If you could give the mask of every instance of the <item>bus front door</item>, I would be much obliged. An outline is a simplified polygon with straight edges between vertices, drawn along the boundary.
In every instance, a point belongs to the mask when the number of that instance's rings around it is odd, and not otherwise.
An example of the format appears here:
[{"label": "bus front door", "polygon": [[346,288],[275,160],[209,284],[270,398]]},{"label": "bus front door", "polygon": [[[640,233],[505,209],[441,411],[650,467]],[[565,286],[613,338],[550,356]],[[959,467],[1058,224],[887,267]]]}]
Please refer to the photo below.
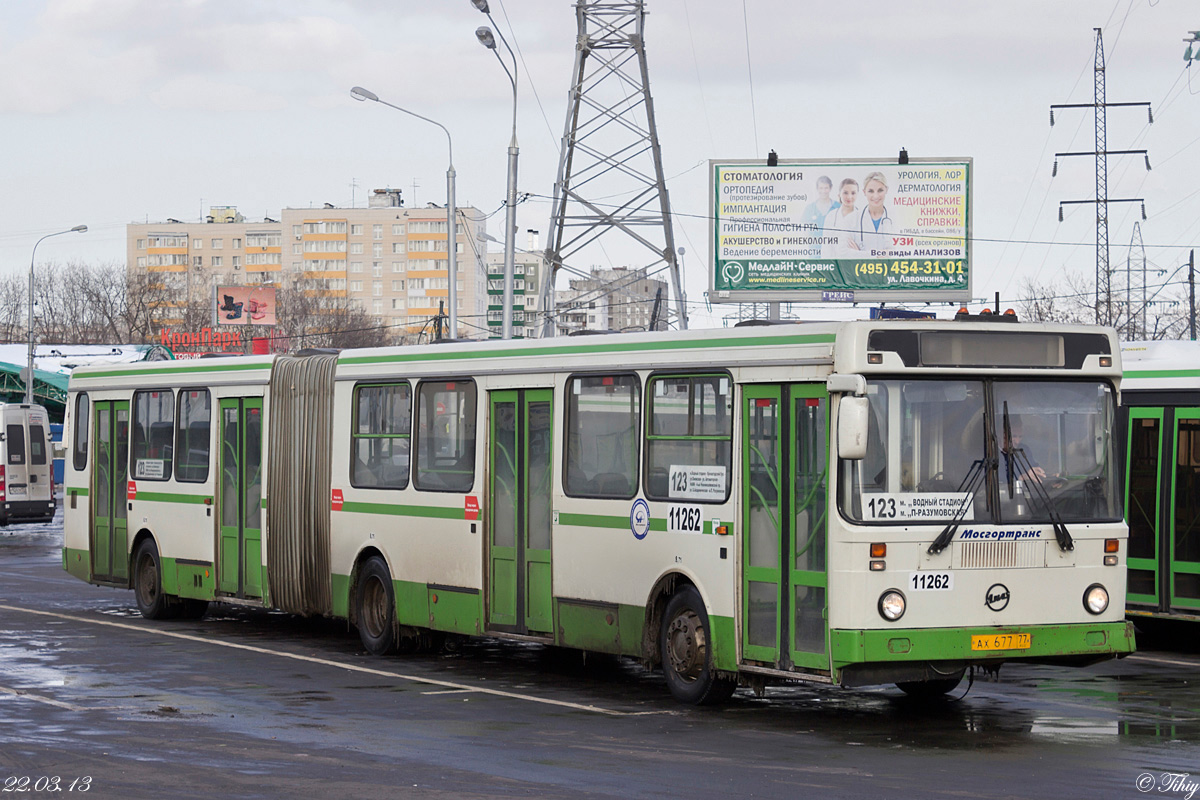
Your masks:
[{"label": "bus front door", "polygon": [[490,392],[489,485],[488,623],[491,629],[521,633],[550,635],[553,631],[553,614],[551,568],[551,500],[552,390],[508,390]]},{"label": "bus front door", "polygon": [[93,579],[104,582],[123,582],[128,580],[128,540],[127,536],[129,409],[129,401],[99,401],[94,404],[93,419],[96,445],[93,451],[92,528],[90,543]]},{"label": "bus front door", "polygon": [[830,669],[827,646],[826,552],[828,465],[828,395],[823,385],[813,384],[745,386],[743,395],[742,456],[743,514],[742,657],[767,666],[824,672]]},{"label": "bus front door", "polygon": [[262,533],[262,398],[233,398],[220,400],[221,441],[219,503],[220,526],[217,576],[219,593],[244,598],[259,598],[263,596]]},{"label": "bus front door", "polygon": [[1160,604],[1160,548],[1162,468],[1165,454],[1163,446],[1163,408],[1131,408],[1129,416],[1129,435],[1127,453],[1126,515],[1129,528],[1128,548],[1127,601],[1130,606],[1148,606],[1157,611]]}]

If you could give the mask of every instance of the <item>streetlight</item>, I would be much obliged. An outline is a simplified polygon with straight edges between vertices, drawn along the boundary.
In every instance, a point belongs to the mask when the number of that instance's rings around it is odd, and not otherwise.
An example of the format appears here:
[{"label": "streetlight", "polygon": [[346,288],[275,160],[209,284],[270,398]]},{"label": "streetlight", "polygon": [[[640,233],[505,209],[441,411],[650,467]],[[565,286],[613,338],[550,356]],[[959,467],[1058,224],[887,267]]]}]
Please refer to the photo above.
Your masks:
[{"label": "streetlight", "polygon": [[443,130],[447,137],[449,165],[447,171],[448,269],[449,326],[452,338],[458,337],[457,315],[457,256],[456,197],[455,193],[456,175],[452,155],[452,140],[449,132],[442,124],[421,115],[380,99],[376,94],[357,85],[351,89],[351,95],[358,101],[370,100],[376,102],[435,125]]},{"label": "streetlight", "polygon": [[47,238],[73,232],[83,233],[89,229],[86,225],[79,225],[70,229],[45,235],[35,242],[31,258],[29,277],[28,328],[28,373],[26,377],[25,403],[32,406],[34,397],[34,331],[33,327],[34,305],[34,264],[38,245]]},{"label": "streetlight", "polygon": [[[502,339],[512,339],[512,312],[514,277],[516,218],[515,214],[518,155],[519,151],[516,132],[517,114],[517,86],[516,75],[517,65],[515,56],[497,26],[496,33],[504,44],[512,59],[512,71],[498,52],[495,37],[492,30],[485,25],[476,30],[476,35],[481,44],[493,52],[504,69],[513,88],[513,111],[512,134],[508,152],[508,164],[506,214],[506,226],[502,331]],[[487,16],[494,26],[487,0],[471,0],[472,5]]]}]

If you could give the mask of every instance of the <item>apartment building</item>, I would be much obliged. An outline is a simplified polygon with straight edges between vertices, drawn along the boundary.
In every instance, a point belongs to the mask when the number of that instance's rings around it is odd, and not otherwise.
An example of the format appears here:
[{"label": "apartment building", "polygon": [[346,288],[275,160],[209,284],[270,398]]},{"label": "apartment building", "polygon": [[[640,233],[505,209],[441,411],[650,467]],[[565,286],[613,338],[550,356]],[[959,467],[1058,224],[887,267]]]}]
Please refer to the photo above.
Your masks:
[{"label": "apartment building", "polygon": [[588,278],[570,279],[568,290],[556,292],[556,329],[559,334],[569,334],[581,330],[650,331],[655,302],[660,301],[660,320],[654,329],[664,329],[667,312],[668,290],[666,281],[648,277],[646,268],[604,268],[592,267]]},{"label": "apartment building", "polygon": [[[340,208],[328,203],[319,208],[283,208],[278,217],[249,222],[232,206],[213,207],[204,222],[188,223],[172,219],[159,223],[136,223],[127,226],[128,273],[153,273],[179,306],[211,295],[213,285],[274,285],[277,289],[354,300],[381,325],[393,326],[397,333],[414,333],[428,328],[430,319],[442,310],[449,313],[448,229],[446,208],[430,205],[421,209],[405,207],[399,190],[377,189],[370,195],[367,208]],[[485,262],[486,221],[477,209],[458,208],[456,252],[457,262],[456,288],[461,337],[480,337],[488,314],[488,281]]]},{"label": "apartment building", "polygon": [[[528,230],[524,249],[514,249],[513,328],[513,338],[537,336],[536,325],[536,311],[542,270],[543,256],[539,248],[538,231]],[[504,252],[486,253],[487,277],[487,327],[491,338],[501,337],[503,324]]]}]

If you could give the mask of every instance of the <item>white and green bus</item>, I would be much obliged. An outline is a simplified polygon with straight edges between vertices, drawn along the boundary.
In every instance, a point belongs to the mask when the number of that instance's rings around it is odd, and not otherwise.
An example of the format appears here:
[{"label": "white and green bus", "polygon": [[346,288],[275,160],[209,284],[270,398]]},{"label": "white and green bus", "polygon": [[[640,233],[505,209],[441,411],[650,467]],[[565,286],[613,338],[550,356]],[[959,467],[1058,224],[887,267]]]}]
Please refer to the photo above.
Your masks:
[{"label": "white and green bus", "polygon": [[[1126,539],[1111,435],[1121,372],[1119,350],[1111,329],[969,320],[848,322],[342,351],[336,355],[248,357],[77,369],[70,382],[64,568],[86,582],[133,589],[138,607],[148,618],[200,615],[211,601],[347,619],[373,654],[448,634],[501,637],[635,657],[663,668],[672,694],[689,703],[719,702],[738,686],[797,680],[848,686],[894,683],[915,694],[953,689],[968,667],[994,668],[1009,660],[1086,664],[1133,651],[1132,629],[1124,620]],[[1028,447],[1006,445],[1023,425],[1040,436]]]}]

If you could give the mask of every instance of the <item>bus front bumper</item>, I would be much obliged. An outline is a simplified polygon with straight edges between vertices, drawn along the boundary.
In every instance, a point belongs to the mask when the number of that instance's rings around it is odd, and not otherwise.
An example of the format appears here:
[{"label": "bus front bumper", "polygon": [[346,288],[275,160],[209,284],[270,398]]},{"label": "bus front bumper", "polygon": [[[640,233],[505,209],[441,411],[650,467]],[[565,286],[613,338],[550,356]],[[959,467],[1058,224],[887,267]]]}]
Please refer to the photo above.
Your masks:
[{"label": "bus front bumper", "polygon": [[1081,665],[1126,655],[1135,651],[1134,626],[1126,620],[1117,622],[966,628],[844,630],[830,630],[830,639],[833,667],[844,685],[862,685],[861,680],[872,683],[906,680],[906,676],[931,664],[939,674],[969,666],[996,666],[1004,661]]}]

